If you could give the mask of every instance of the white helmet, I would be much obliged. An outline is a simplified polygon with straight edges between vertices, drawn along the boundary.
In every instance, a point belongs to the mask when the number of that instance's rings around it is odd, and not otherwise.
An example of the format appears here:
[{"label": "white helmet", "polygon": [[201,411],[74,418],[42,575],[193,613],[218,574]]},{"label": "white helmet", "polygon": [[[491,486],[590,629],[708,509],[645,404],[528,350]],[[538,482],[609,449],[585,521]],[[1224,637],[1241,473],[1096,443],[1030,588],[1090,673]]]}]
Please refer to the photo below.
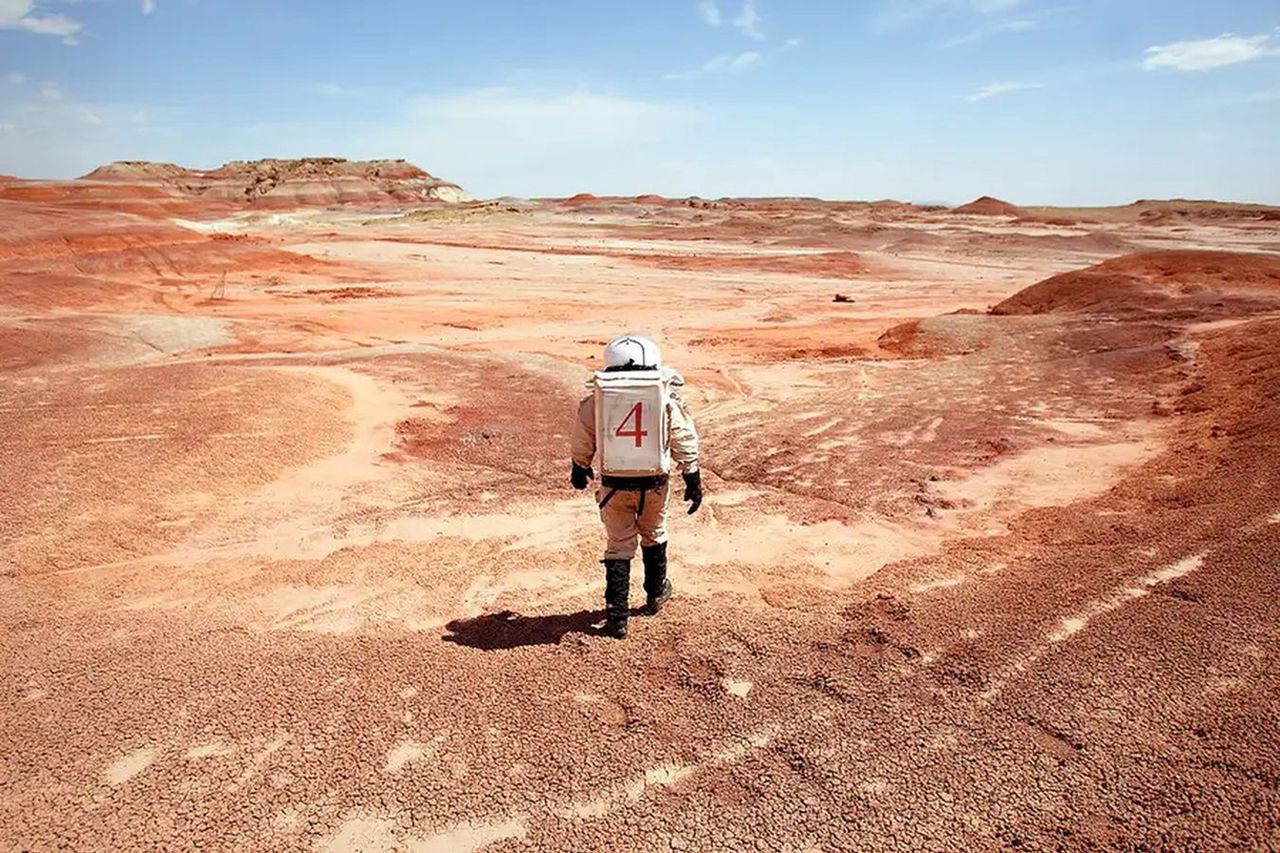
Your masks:
[{"label": "white helmet", "polygon": [[661,365],[661,356],[659,346],[646,336],[628,333],[614,339],[604,348],[604,369],[658,369]]}]

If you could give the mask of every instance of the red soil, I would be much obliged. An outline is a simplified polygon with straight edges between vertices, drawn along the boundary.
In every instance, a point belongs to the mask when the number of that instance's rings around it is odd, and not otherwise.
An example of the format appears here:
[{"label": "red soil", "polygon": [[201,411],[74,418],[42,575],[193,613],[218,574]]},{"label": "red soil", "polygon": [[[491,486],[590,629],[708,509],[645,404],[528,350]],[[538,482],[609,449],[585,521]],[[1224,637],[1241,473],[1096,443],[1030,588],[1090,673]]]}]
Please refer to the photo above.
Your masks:
[{"label": "red soil", "polygon": [[769,272],[837,278],[851,277],[866,270],[855,252],[823,252],[825,253],[744,255],[736,254],[678,255],[668,254],[631,254],[625,256],[626,260],[643,265],[667,269],[714,272]]}]

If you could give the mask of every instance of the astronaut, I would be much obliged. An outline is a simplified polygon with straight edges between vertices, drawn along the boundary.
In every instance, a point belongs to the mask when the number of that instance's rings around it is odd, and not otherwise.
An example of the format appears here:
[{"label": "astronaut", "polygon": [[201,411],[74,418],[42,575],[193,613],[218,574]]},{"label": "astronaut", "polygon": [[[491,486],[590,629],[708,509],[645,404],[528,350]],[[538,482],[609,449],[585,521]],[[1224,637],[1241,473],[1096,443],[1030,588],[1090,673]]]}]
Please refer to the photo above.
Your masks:
[{"label": "astronaut", "polygon": [[629,612],[630,566],[639,540],[642,552],[647,613],[655,615],[673,592],[667,573],[667,520],[671,469],[679,470],[685,485],[683,500],[689,503],[689,515],[700,507],[703,495],[698,460],[698,434],[677,392],[685,382],[678,372],[662,365],[659,347],[646,336],[627,333],[611,341],[604,349],[604,366],[589,383],[593,393],[580,402],[571,437],[571,484],[582,491],[594,477],[597,463],[601,477],[596,499],[608,539],[602,561],[605,567],[606,634],[621,640],[626,637]]}]

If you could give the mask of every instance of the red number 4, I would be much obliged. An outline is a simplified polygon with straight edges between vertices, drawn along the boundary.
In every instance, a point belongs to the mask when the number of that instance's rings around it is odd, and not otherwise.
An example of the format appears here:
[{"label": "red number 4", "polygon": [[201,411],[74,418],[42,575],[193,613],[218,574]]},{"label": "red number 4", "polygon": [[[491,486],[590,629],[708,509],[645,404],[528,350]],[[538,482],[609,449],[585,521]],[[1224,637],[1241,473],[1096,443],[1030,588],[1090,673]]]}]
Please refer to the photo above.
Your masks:
[{"label": "red number 4", "polygon": [[[616,429],[615,437],[634,437],[636,447],[641,448],[643,439],[650,433],[642,429],[642,422],[643,402],[637,402]],[[630,430],[626,429],[627,425],[634,417],[634,427]]]}]

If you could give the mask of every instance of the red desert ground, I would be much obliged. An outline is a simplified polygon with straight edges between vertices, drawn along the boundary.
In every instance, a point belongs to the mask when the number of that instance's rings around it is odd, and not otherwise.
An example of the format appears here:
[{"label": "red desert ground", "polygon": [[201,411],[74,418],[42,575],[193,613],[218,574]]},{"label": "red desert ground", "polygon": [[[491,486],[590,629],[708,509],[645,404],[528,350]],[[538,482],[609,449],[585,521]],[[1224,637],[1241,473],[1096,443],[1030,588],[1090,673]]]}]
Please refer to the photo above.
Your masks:
[{"label": "red desert ground", "polygon": [[[405,162],[325,159],[233,163],[210,172],[142,162],[115,163],[69,182],[0,178],[0,600],[0,793],[0,848],[319,850],[873,849],[879,847],[1275,847],[1280,819],[1280,210],[1206,201],[1143,201],[1117,208],[1041,209],[985,197],[958,208],[806,199],[510,198],[483,202]],[[656,618],[634,618],[625,643],[602,636],[602,533],[593,499],[568,487],[568,437],[578,402],[610,336],[633,328],[648,331],[687,380],[683,397],[701,432],[704,508],[671,520],[672,600]]]}]

